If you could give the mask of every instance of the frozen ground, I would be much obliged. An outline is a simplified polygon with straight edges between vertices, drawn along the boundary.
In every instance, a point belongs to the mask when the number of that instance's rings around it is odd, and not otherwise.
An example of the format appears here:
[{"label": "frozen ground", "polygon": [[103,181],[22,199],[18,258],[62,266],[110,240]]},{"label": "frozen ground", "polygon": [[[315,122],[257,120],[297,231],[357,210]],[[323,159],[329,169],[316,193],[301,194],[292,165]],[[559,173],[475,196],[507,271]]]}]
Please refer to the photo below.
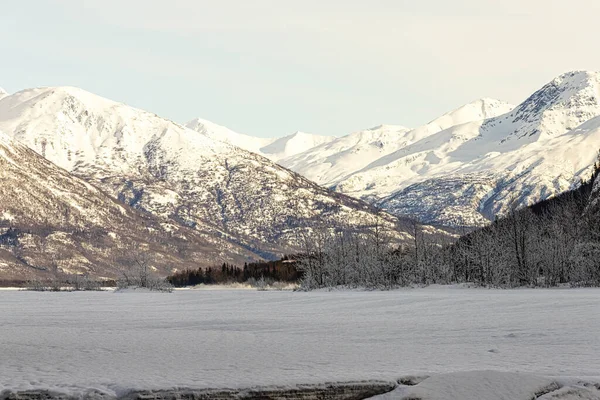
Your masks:
[{"label": "frozen ground", "polygon": [[206,388],[239,387],[379,379],[391,381],[408,374],[433,374],[474,370],[492,370],[529,373],[549,377],[576,377],[596,381],[600,380],[600,289],[544,290],[497,290],[430,288],[384,292],[303,292],[217,291],[185,290],[169,294],[93,292],[87,293],[45,293],[10,291],[0,291],[0,390],[20,391],[43,388],[72,393],[95,389],[111,394],[122,394],[131,389],[166,389],[176,387]]}]

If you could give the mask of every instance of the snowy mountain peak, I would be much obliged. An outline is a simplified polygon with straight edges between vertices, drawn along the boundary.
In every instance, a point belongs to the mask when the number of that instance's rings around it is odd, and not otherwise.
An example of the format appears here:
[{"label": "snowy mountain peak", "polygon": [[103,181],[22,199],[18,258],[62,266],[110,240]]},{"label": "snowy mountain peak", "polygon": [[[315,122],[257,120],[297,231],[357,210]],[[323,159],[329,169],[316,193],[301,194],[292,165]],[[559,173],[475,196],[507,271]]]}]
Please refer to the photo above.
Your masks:
[{"label": "snowy mountain peak", "polygon": [[[362,170],[342,177],[334,186],[337,191],[365,199],[384,198],[377,205],[393,213],[416,215],[425,221],[448,223],[460,216],[462,223],[481,223],[510,208],[512,198],[517,197],[520,205],[530,204],[576,186],[581,178],[589,176],[589,168],[596,158],[600,131],[595,118],[600,118],[600,72],[571,72],[557,77],[540,89],[511,111],[511,106],[491,99],[477,100],[447,114],[407,134],[415,139],[413,143],[377,160]],[[496,106],[495,112],[488,116],[482,110]],[[473,119],[462,118],[462,114]]]},{"label": "snowy mountain peak", "polygon": [[283,138],[294,139],[308,140],[314,142],[319,142],[319,144],[323,142],[327,142],[336,138],[334,136],[324,135],[320,135],[306,132],[298,130],[291,134],[283,137]]},{"label": "snowy mountain peak", "polygon": [[[329,191],[260,156],[226,142],[241,139],[271,141],[243,135],[207,121],[195,120],[197,132],[151,113],[107,100],[76,88],[41,88],[20,92],[0,99],[0,129],[42,157],[65,169],[68,173],[100,187],[123,203],[151,214],[157,218],[206,236],[224,238],[222,245],[236,252],[243,248],[251,256],[270,257],[294,249],[298,231],[318,220],[353,221],[357,226],[374,212],[368,204]],[[296,150],[306,143],[311,146],[320,139],[315,135],[302,134],[280,139],[283,152]],[[396,225],[397,219],[387,215],[390,225]],[[4,167],[0,163],[0,176]]]},{"label": "snowy mountain peak", "polygon": [[81,108],[89,108],[97,110],[102,110],[121,104],[116,102],[76,87],[66,86],[61,86],[57,87],[41,87],[23,90],[11,96],[15,103],[28,101],[37,103],[39,104],[43,99],[45,107],[53,103],[55,108],[58,109],[65,105],[70,106],[67,108],[73,109],[76,105]]},{"label": "snowy mountain peak", "polygon": [[498,116],[498,112],[499,110],[503,111],[507,109],[514,109],[515,105],[502,100],[492,98],[484,97],[485,98],[480,98],[462,107],[471,105],[475,107],[480,107],[481,111],[484,118],[488,118]]},{"label": "snowy mountain peak", "polygon": [[591,83],[595,83],[597,84],[600,79],[600,71],[576,70],[578,71],[573,71],[567,72],[555,78],[552,82],[556,82],[557,84],[575,87],[582,87],[587,86]]},{"label": "snowy mountain peak", "polygon": [[185,124],[187,128],[200,133],[214,140],[231,144],[252,152],[259,152],[259,149],[272,141],[272,139],[254,137],[236,132],[226,127],[205,119],[200,118],[196,118]]},{"label": "snowy mountain peak", "polygon": [[292,156],[308,149],[330,141],[336,137],[316,135],[300,131],[297,131],[289,135],[278,138],[266,138],[256,137],[235,132],[225,127],[200,118],[197,118],[185,124],[186,127],[209,137],[214,140],[225,142],[268,158],[273,161],[277,161],[283,158]]},{"label": "snowy mountain peak", "polygon": [[164,135],[175,129],[175,125],[150,113],[115,102],[74,87],[44,87],[24,90],[0,99],[0,128],[61,167],[71,171],[87,169],[101,165],[118,170],[123,169],[134,168],[138,160],[131,158],[130,150],[140,151],[153,136]]},{"label": "snowy mountain peak", "polygon": [[508,113],[516,107],[509,103],[500,100],[489,98],[480,98],[448,112],[424,125],[418,127],[410,131],[407,135],[412,143],[419,141],[439,132],[449,128],[467,123],[485,120]]},{"label": "snowy mountain peak", "polygon": [[[422,126],[412,129],[397,125],[381,125],[368,129],[352,133],[306,151],[278,161],[283,165],[321,184],[336,188],[343,191],[341,186],[336,186],[346,180],[345,189],[352,185],[351,193],[358,196],[362,194],[356,194],[356,187],[366,188],[378,188],[376,181],[381,181],[387,179],[390,170],[384,170],[377,174],[361,177],[351,184],[347,180],[350,175],[358,173],[364,169],[387,163],[404,155],[395,154],[410,145],[416,143],[450,127],[501,115],[511,111],[515,106],[499,100],[484,98],[472,102],[447,113]],[[395,186],[399,178],[391,180],[390,185]]]},{"label": "snowy mountain peak", "polygon": [[223,126],[202,118],[195,118],[184,125],[187,127],[198,132],[214,136],[214,133],[225,133],[226,131],[230,133],[236,133]]},{"label": "snowy mountain peak", "polygon": [[294,132],[296,133],[276,139],[271,143],[260,149],[260,153],[273,160],[276,161],[293,156],[320,145],[333,141],[336,138],[332,136],[326,136],[311,134],[299,131]]},{"label": "snowy mountain peak", "polygon": [[8,92],[6,91],[1,87],[0,88],[0,98],[4,97],[8,95]]},{"label": "snowy mountain peak", "polygon": [[437,126],[441,130],[446,129],[452,126],[458,125],[469,122],[492,118],[510,112],[515,106],[504,101],[490,98],[480,98],[451,111],[437,118],[426,125],[424,125],[430,129]]},{"label": "snowy mountain peak", "polygon": [[366,130],[369,131],[379,131],[383,130],[392,131],[408,131],[411,129],[404,126],[399,125],[381,124],[368,129]]},{"label": "snowy mountain peak", "polygon": [[293,133],[287,136],[290,137],[307,136],[310,136],[310,134],[303,132],[298,130]]},{"label": "snowy mountain peak", "polygon": [[519,105],[510,116],[513,123],[521,123],[527,128],[534,128],[522,130],[519,136],[532,135],[543,132],[550,136],[561,134],[578,126],[584,122],[600,114],[600,72],[576,71],[563,74],[549,82]]}]

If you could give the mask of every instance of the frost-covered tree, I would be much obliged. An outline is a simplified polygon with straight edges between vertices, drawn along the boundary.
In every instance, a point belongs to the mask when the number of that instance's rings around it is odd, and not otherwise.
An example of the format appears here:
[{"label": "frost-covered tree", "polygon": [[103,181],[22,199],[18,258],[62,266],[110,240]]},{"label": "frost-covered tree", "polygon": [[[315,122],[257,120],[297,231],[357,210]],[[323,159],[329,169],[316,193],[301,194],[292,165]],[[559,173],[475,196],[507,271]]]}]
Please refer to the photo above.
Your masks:
[{"label": "frost-covered tree", "polygon": [[127,288],[134,287],[143,288],[160,291],[172,291],[172,286],[166,280],[155,275],[153,266],[151,264],[153,261],[149,253],[138,248],[129,251],[128,259],[129,261],[126,266],[122,267],[120,271],[121,275],[117,281],[118,288]]}]

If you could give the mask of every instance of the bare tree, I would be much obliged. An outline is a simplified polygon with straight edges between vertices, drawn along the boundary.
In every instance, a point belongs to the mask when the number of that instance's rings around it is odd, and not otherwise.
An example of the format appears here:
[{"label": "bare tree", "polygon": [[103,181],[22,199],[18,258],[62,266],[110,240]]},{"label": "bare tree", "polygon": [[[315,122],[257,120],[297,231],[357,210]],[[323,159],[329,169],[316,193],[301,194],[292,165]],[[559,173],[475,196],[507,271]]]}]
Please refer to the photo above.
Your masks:
[{"label": "bare tree", "polygon": [[117,282],[117,287],[122,288],[137,287],[160,291],[171,291],[173,287],[164,279],[162,279],[154,274],[155,268],[151,265],[152,259],[148,251],[143,251],[136,247],[135,249],[130,251],[127,266],[122,267],[120,271],[121,275]]}]

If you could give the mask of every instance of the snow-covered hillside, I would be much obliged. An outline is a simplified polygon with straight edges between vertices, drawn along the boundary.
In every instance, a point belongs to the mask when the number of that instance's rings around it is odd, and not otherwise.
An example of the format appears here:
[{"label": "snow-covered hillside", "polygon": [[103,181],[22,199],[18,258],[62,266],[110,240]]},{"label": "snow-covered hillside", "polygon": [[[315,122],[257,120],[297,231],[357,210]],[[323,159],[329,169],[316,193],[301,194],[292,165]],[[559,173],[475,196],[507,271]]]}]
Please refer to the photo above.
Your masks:
[{"label": "snow-covered hillside", "polygon": [[[383,125],[368,130],[356,132],[291,157],[281,159],[279,163],[323,185],[332,186],[344,182],[354,174],[364,169],[368,169],[370,165],[403,148],[449,127],[468,122],[475,121],[499,115],[511,110],[514,106],[497,100],[484,98],[470,103],[446,114],[416,129],[410,129],[400,126]],[[379,182],[365,182],[365,187]],[[373,193],[376,198],[380,193]]]},{"label": "snow-covered hillside", "polygon": [[[358,227],[375,218],[375,210],[365,203],[327,190],[261,156],[220,141],[147,112],[105,99],[76,88],[58,87],[25,90],[0,99],[0,128],[51,161],[78,176],[101,187],[125,203],[180,225],[205,230],[211,228],[214,234],[252,250],[259,256],[271,256],[294,249],[290,246],[305,228],[324,223]],[[397,221],[384,213],[382,218],[392,227]]]},{"label": "snow-covered hillside", "polygon": [[322,144],[328,143],[336,139],[334,136],[327,136],[317,135],[298,131],[294,133],[277,139],[268,145],[260,149],[260,153],[272,160],[276,161],[290,157]]},{"label": "snow-covered hillside", "polygon": [[209,137],[214,140],[227,143],[255,153],[260,153],[261,148],[265,147],[274,141],[276,139],[268,138],[261,138],[243,134],[234,131],[230,129],[207,120],[197,118],[185,124],[186,127]]},{"label": "snow-covered hillside", "polygon": [[505,212],[512,207],[530,204],[577,186],[581,180],[588,178],[600,145],[597,117],[600,113],[600,73],[580,71],[563,74],[553,80],[516,107],[495,100],[483,99],[462,107],[421,127],[403,132],[399,129],[381,143],[369,137],[362,143],[363,132],[349,135],[299,154],[279,161],[283,165],[339,192],[370,201],[394,214],[416,216],[425,222],[451,224],[479,225],[487,222],[497,214]]},{"label": "snow-covered hillside", "polygon": [[410,130],[402,126],[381,125],[373,128],[353,133],[315,147],[291,157],[281,159],[279,163],[321,184],[340,178],[367,165],[373,160],[385,155],[397,146],[399,142],[404,143],[408,140],[402,136]]},{"label": "snow-covered hillside", "polygon": [[[288,244],[298,238],[298,229],[329,221],[357,226],[375,211],[362,202],[327,191],[305,178],[313,180],[340,193],[368,201],[396,215],[416,216],[426,223],[480,225],[513,207],[532,203],[577,186],[581,180],[588,178],[600,144],[600,72],[571,72],[556,78],[515,107],[500,101],[485,98],[463,106],[415,129],[384,125],[338,138],[297,133],[276,140],[250,137],[200,119],[189,122],[187,128],[153,114],[102,98],[79,89],[67,87],[30,89],[0,98],[0,129],[61,167],[101,187],[125,203],[188,227],[213,231],[262,255],[272,255],[289,248]],[[269,157],[298,175],[264,158]]]},{"label": "snow-covered hillside", "polygon": [[8,94],[4,89],[0,87],[0,98],[7,96]]},{"label": "snow-covered hillside", "polygon": [[[449,223],[456,222],[471,224],[482,223],[514,207],[530,204],[575,187],[584,179],[588,179],[600,148],[599,116],[600,112],[600,73],[576,72],[560,76],[535,93],[512,111],[501,116],[449,128],[398,151],[337,186],[340,191],[362,197],[374,192],[380,197],[391,194],[377,204],[397,214],[411,213],[420,216],[424,221]],[[376,181],[376,185],[367,187],[364,181]]]},{"label": "snow-covered hillside", "polygon": [[281,159],[286,158],[305,151],[318,145],[332,141],[336,137],[316,135],[302,132],[298,132],[279,138],[260,138],[235,132],[227,128],[203,119],[197,118],[184,125],[188,128],[201,133],[215,140],[224,142],[264,156],[275,162]]},{"label": "snow-covered hillside", "polygon": [[160,273],[165,274],[177,269],[194,267],[200,263],[205,265],[232,260],[242,261],[252,256],[250,252],[211,233],[179,226],[138,211],[117,201],[90,184],[61,169],[25,146],[0,133],[0,237],[0,279],[26,279],[42,276],[51,276],[56,271],[71,273],[86,273],[98,277],[117,277],[120,269],[130,263],[136,252],[149,252],[152,256],[152,264]]}]

